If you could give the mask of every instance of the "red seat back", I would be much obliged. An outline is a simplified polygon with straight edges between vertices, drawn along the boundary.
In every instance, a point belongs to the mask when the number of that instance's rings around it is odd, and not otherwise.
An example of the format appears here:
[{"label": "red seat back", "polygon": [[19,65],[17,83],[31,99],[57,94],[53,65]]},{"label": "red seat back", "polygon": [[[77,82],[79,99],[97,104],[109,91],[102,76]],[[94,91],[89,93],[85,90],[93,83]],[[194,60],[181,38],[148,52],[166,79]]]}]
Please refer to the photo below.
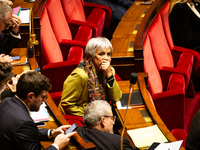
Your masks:
[{"label": "red seat back", "polygon": [[163,66],[167,67],[171,67],[174,68],[174,64],[173,59],[170,48],[167,41],[164,30],[163,24],[161,19],[161,15],[159,14],[158,14],[150,27],[147,34],[148,34],[150,43],[151,43],[151,47],[153,55],[156,65],[158,68],[158,70],[161,70]]},{"label": "red seat back", "polygon": [[51,25],[53,31],[58,42],[59,42],[63,39],[73,40],[72,39],[72,35],[64,13],[63,8],[61,4],[60,0],[48,0],[48,1],[45,6],[47,10],[47,14],[49,17],[49,18]]},{"label": "red seat back", "polygon": [[163,92],[163,87],[160,75],[155,62],[154,60],[153,53],[152,53],[150,40],[148,35],[147,35],[144,42],[143,47],[144,63],[144,71],[148,73],[149,90],[152,95],[156,94],[157,93]]},{"label": "red seat back", "polygon": [[168,1],[164,6],[160,12],[159,13],[161,17],[162,22],[164,31],[168,44],[170,48],[171,49],[172,49],[174,45],[173,42],[170,29],[169,24],[169,18],[168,18],[170,2]]},{"label": "red seat back", "polygon": [[44,64],[49,63],[59,62],[63,61],[63,57],[58,43],[53,30],[50,21],[49,16],[48,16],[46,8],[45,7],[41,16],[41,47],[44,60],[43,59]]},{"label": "red seat back", "polygon": [[83,2],[82,4],[81,0],[59,0],[57,1],[61,1],[65,15],[68,21],[73,20],[81,21],[86,22],[85,11],[84,13]]},{"label": "red seat back", "polygon": [[185,130],[183,129],[173,129],[171,132],[177,140],[183,140],[182,146],[185,147],[185,143],[187,136],[187,134]]}]

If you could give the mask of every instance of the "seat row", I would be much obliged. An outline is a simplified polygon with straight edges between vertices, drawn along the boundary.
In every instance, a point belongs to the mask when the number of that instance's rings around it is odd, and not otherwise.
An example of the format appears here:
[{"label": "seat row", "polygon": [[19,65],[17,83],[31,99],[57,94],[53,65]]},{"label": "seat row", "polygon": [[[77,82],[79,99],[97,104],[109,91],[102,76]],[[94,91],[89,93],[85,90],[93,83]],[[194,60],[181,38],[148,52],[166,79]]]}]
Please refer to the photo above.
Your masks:
[{"label": "seat row", "polygon": [[154,18],[151,23],[147,25],[143,38],[143,42],[142,44],[143,48],[144,62],[144,71],[148,73],[148,89],[151,95],[157,111],[160,116],[165,123],[169,130],[173,129],[178,128],[184,129],[185,119],[186,96],[194,97],[195,95],[192,83],[191,76],[196,75],[199,68],[199,53],[193,50],[188,49],[176,46],[174,47],[169,26],[168,15],[169,6],[170,2],[165,0],[165,4],[161,9]]}]

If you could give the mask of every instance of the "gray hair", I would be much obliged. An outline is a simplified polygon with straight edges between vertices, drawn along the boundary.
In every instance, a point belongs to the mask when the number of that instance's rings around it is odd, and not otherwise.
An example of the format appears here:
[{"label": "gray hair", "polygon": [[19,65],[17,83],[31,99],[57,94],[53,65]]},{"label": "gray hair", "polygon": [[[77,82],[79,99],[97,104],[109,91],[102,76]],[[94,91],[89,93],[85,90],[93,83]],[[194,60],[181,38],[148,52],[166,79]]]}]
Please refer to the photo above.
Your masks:
[{"label": "gray hair", "polygon": [[111,106],[107,101],[101,100],[96,100],[94,101],[93,101],[87,104],[85,109],[84,111],[84,115],[83,117],[85,125],[91,127],[96,126],[99,121],[100,121],[102,117],[107,115],[111,112],[112,112]]},{"label": "gray hair", "polygon": [[95,38],[91,38],[88,42],[86,46],[85,51],[87,57],[92,56],[90,57],[94,58],[97,50],[100,49],[102,51],[106,48],[110,48],[111,52],[112,55],[113,49],[112,44],[110,42],[107,38],[103,37],[97,37]]},{"label": "gray hair", "polygon": [[4,1],[0,1],[0,18],[3,19],[7,19],[6,16],[7,18],[7,13],[9,10],[12,14],[13,12],[13,11],[11,7],[11,5],[10,7],[8,3]]}]

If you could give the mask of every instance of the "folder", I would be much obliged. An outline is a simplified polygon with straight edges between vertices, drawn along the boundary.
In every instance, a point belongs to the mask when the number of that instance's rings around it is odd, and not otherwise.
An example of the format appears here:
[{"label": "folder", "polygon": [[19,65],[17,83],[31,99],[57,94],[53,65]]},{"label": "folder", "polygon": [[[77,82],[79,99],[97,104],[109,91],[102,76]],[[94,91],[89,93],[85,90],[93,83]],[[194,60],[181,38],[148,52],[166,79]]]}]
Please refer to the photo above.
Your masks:
[{"label": "folder", "polygon": [[46,108],[46,104],[44,103],[40,106],[40,110],[36,112],[34,111],[35,112],[31,111],[31,116],[35,123],[40,122],[49,121],[51,119],[49,114]]},{"label": "folder", "polygon": [[27,62],[27,57],[25,56],[21,56],[21,59],[19,60],[15,60],[10,63],[13,65],[23,65],[27,64],[28,60]]},{"label": "folder", "polygon": [[132,140],[136,147],[141,148],[146,148],[150,146],[153,142],[157,142],[161,143],[164,142],[168,142],[167,138],[165,136],[156,124],[155,125],[147,127],[135,129],[129,130],[127,130],[128,135],[130,136]]},{"label": "folder", "polygon": [[14,8],[13,7],[13,11],[15,15],[19,16],[21,10],[21,6],[19,6]]}]

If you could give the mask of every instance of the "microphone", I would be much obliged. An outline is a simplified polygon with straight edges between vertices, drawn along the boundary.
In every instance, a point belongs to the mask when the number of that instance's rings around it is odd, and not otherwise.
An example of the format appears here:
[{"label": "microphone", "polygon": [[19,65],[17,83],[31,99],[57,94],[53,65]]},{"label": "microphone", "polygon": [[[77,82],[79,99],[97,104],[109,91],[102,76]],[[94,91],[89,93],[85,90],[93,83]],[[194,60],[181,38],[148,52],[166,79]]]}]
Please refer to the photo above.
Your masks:
[{"label": "microphone", "polygon": [[126,123],[126,121],[128,109],[130,102],[131,97],[133,90],[132,86],[133,88],[133,86],[136,82],[138,77],[137,73],[131,73],[130,80],[130,87],[129,96],[127,104],[127,107],[124,120],[123,128],[121,136],[121,150],[123,150],[123,137],[125,129]]},{"label": "microphone", "polygon": [[137,80],[138,75],[136,74],[138,73],[131,73],[130,79],[130,83],[133,84],[135,84]]}]

